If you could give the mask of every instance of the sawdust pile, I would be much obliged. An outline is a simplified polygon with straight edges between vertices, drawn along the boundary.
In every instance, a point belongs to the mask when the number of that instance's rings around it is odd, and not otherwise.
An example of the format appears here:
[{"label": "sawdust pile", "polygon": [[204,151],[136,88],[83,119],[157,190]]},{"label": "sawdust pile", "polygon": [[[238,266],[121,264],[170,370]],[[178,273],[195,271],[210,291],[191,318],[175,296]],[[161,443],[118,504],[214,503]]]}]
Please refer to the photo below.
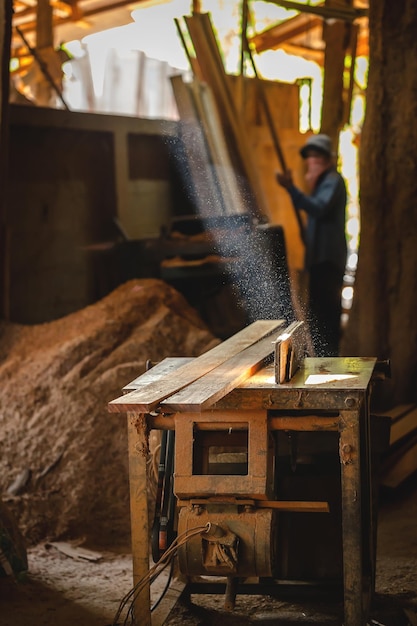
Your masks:
[{"label": "sawdust pile", "polygon": [[28,327],[0,322],[0,487],[5,501],[13,512],[28,543],[33,544],[46,539],[81,538],[96,544],[122,544],[130,540],[126,421],[125,416],[108,413],[107,403],[121,394],[122,387],[144,371],[147,358],[157,362],[167,356],[197,356],[218,343],[195,312],[180,294],[161,280],[130,280],[96,304],[51,323]]}]

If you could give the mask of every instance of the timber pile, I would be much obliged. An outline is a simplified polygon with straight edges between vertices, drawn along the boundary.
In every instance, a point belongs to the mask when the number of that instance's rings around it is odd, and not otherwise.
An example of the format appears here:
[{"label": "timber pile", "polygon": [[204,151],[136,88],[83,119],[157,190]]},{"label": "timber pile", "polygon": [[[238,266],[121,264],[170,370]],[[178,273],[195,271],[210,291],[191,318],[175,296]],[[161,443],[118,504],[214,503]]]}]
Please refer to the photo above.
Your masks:
[{"label": "timber pile", "polygon": [[401,404],[382,414],[391,420],[389,448],[385,455],[382,469],[381,482],[382,487],[391,490],[399,489],[417,470],[417,404]]},{"label": "timber pile", "polygon": [[150,279],[129,281],[95,304],[56,321],[34,327],[0,322],[0,420],[2,432],[2,445],[0,459],[0,486],[3,498],[13,513],[28,544],[48,539],[85,538],[96,543],[117,545],[129,543],[130,529],[126,424],[124,418],[108,415],[107,403],[121,393],[123,386],[145,369],[146,360],[159,361],[170,356],[198,356],[218,343],[183,297],[162,281]]},{"label": "timber pile", "polygon": [[193,55],[187,47],[186,38],[181,28],[180,21],[175,21],[195,78],[193,84],[186,84],[181,77],[173,77],[172,85],[182,123],[183,137],[187,153],[199,207],[203,216],[227,213],[233,214],[246,212],[259,217],[269,217],[270,211],[260,180],[259,173],[243,117],[233,94],[230,77],[226,73],[209,14],[205,13],[193,13],[193,15],[183,17],[193,46]]}]

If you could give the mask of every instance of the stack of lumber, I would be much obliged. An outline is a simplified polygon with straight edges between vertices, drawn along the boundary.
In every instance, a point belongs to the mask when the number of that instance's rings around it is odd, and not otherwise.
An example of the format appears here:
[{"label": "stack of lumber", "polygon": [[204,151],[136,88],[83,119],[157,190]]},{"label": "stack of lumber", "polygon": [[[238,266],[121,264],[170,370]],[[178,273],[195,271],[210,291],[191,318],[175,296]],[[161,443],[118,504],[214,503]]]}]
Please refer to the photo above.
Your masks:
[{"label": "stack of lumber", "polygon": [[381,480],[381,485],[386,488],[392,490],[399,488],[409,478],[417,471],[417,404],[401,404],[388,411],[383,414],[391,419],[391,424],[389,448],[384,458]]},{"label": "stack of lumber", "polygon": [[[207,409],[264,366],[267,360],[273,356],[277,334],[285,326],[282,320],[257,320],[233,336],[192,361],[180,362],[176,364],[161,363],[130,385],[134,390],[125,389],[128,393],[110,402],[109,412],[128,412],[134,404],[134,410],[148,413],[154,411],[159,405],[168,412],[183,411],[201,411]],[[163,386],[159,378],[159,368],[169,367],[171,371],[164,371]]]},{"label": "stack of lumber", "polygon": [[[192,167],[194,184],[197,188],[197,195],[202,183],[206,186],[211,182],[203,176],[208,172],[212,185],[214,200],[203,208],[203,216],[209,209],[211,216],[216,211],[233,213],[248,212],[260,217],[268,217],[269,211],[268,203],[261,185],[251,145],[243,118],[234,98],[231,82],[226,73],[209,14],[195,13],[184,18],[189,37],[192,43],[194,55],[188,50],[185,37],[178,20],[176,23],[195,78],[194,84],[184,84],[182,77],[173,77],[172,84],[181,119],[184,124],[185,132],[184,142],[189,153],[189,162],[194,163]],[[203,165],[201,159],[206,161]]]},{"label": "stack of lumber", "polygon": [[212,92],[207,84],[196,81],[189,83],[185,83],[181,75],[171,77],[171,82],[181,120],[181,134],[195,191],[195,200],[200,215],[204,217],[210,217],[214,215],[245,213],[246,209],[242,192],[238,185],[234,167],[232,163],[216,105]]}]

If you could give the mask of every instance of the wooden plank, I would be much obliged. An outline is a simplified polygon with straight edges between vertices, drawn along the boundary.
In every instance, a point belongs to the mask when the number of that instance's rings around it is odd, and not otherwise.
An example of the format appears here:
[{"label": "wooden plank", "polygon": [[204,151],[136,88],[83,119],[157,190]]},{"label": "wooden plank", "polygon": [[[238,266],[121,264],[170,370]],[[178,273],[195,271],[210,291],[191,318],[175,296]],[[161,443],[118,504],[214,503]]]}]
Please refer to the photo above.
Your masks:
[{"label": "wooden plank", "polygon": [[143,388],[151,383],[158,381],[162,378],[186,364],[194,360],[195,357],[167,357],[147,371],[139,376],[122,388],[124,393],[129,392]]},{"label": "wooden plank", "polygon": [[390,446],[395,444],[405,437],[411,434],[415,430],[417,429],[417,407],[414,407],[414,410],[408,413],[399,418],[391,425],[390,440]]},{"label": "wooden plank", "polygon": [[381,480],[381,485],[391,489],[396,489],[409,477],[415,472],[417,471],[417,437],[415,437],[413,441],[409,443],[406,450],[398,456],[398,459],[389,466],[389,467],[384,473]]},{"label": "wooden plank", "polygon": [[264,365],[265,361],[275,351],[275,343],[272,337],[267,337],[239,353],[177,393],[162,402],[161,406],[177,412],[196,411],[201,411],[208,408],[257,371]]},{"label": "wooden plank", "polygon": [[192,362],[184,365],[174,372],[167,375],[163,380],[159,380],[149,384],[145,388],[134,391],[117,398],[109,403],[108,408],[110,412],[119,412],[123,413],[129,411],[149,412],[156,408],[161,401],[203,376],[254,343],[275,332],[282,327],[283,320],[257,320],[222,343],[197,358]]},{"label": "wooden plank", "polygon": [[236,214],[245,212],[244,201],[241,194],[241,189],[238,184],[236,175],[231,160],[215,100],[210,86],[206,83],[197,83],[195,80],[190,86],[193,92],[195,100],[195,105],[198,112],[207,142],[209,146],[218,180],[222,191],[226,213],[231,213]]},{"label": "wooden plank", "polygon": [[289,512],[312,513],[328,513],[330,510],[328,502],[318,501],[263,501],[259,500],[256,504],[256,508],[271,508],[282,511]]},{"label": "wooden plank", "polygon": [[303,431],[307,432],[320,431],[337,431],[339,427],[339,417],[329,417],[317,415],[301,416],[287,417],[269,417],[269,425],[271,430]]},{"label": "wooden plank", "polygon": [[176,25],[178,34],[180,38],[182,44],[189,63],[194,76],[199,80],[203,80],[203,76],[199,64],[198,60],[192,53],[189,49],[185,36],[182,30],[180,20],[177,18],[173,18]]},{"label": "wooden plank", "polygon": [[[328,502],[322,501],[295,501],[250,499],[236,498],[231,498],[227,501],[234,505],[254,507],[254,509],[261,508],[272,508],[278,510],[287,512],[314,513],[326,513],[330,512],[330,508]],[[192,498],[188,500],[177,500],[178,507],[200,505],[206,505],[218,501],[223,504],[224,502],[224,497],[217,500],[215,496],[202,499],[196,498]]]},{"label": "wooden plank", "polygon": [[[288,168],[286,162],[279,138],[276,129],[266,93],[264,81],[259,77],[257,69],[250,47],[245,36],[246,51],[249,57],[254,72],[258,95],[263,107],[265,116],[270,133],[272,141],[282,172],[286,172]],[[306,244],[306,238],[303,220],[297,208],[293,207],[294,213],[298,226],[300,238],[304,245]]]},{"label": "wooden plank", "polygon": [[269,216],[269,209],[267,199],[259,182],[259,174],[252,156],[253,152],[251,148],[246,129],[239,115],[228,81],[209,15],[196,13],[185,18],[186,24],[196,52],[198,61],[206,82],[211,86],[225,127],[232,133],[234,142],[241,167],[248,181],[256,202],[255,211],[261,216]]},{"label": "wooden plank", "polygon": [[163,626],[166,622],[171,612],[185,589],[187,584],[185,580],[174,579],[171,583],[162,601],[161,602],[152,613],[152,626]]},{"label": "wooden plank", "polygon": [[378,415],[390,417],[393,422],[396,420],[401,418],[417,406],[414,404],[399,404],[392,408],[387,411],[378,411]]},{"label": "wooden plank", "polygon": [[184,82],[182,76],[178,75],[170,78],[181,121],[180,129],[195,189],[195,199],[197,203],[199,212],[202,216],[221,215],[225,212],[225,208],[217,177],[212,163],[213,159],[198,117],[192,92]]}]

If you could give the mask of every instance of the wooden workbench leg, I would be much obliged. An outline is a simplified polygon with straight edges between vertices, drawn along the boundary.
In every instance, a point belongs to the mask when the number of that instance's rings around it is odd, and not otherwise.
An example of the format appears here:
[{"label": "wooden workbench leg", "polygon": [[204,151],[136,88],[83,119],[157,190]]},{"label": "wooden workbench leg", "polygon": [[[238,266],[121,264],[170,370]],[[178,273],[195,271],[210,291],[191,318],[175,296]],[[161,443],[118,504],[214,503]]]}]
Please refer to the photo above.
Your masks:
[{"label": "wooden workbench leg", "polygon": [[[129,478],[130,490],[131,534],[133,570],[133,581],[134,585],[149,573],[149,539],[148,516],[147,473],[146,466],[148,445],[146,427],[146,416],[138,413],[128,413]],[[134,604],[135,622],[141,626],[151,626],[150,593],[150,586],[148,582],[137,596]]]},{"label": "wooden workbench leg", "polygon": [[340,430],[339,449],[341,468],[342,516],[343,551],[344,601],[344,626],[362,626],[367,622],[364,621],[362,591],[363,584],[362,577],[362,522],[361,499],[360,438],[359,409],[350,411],[342,411],[340,415]]}]

